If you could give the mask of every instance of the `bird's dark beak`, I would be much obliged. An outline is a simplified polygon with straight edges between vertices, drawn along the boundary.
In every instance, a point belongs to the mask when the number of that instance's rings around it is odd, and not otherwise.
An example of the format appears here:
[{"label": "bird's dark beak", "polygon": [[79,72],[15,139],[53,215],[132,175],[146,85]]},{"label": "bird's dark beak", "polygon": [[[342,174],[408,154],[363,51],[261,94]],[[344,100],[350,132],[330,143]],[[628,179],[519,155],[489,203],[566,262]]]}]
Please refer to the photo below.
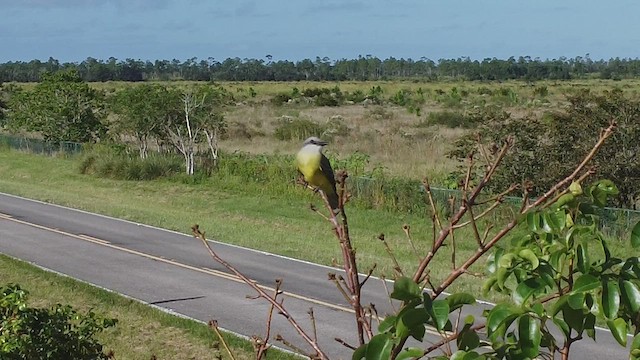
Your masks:
[{"label": "bird's dark beak", "polygon": [[319,141],[315,143],[318,145],[323,146],[329,145],[328,144],[328,142],[324,141]]}]

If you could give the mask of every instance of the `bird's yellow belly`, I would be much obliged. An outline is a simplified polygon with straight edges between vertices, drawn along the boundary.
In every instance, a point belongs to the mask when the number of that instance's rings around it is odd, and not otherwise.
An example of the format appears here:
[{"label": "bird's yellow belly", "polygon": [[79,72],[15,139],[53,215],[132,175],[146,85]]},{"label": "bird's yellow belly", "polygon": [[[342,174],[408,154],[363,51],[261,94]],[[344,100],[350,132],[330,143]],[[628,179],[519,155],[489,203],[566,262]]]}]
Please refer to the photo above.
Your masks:
[{"label": "bird's yellow belly", "polygon": [[327,193],[333,193],[333,188],[331,184],[327,178],[322,172],[319,167],[316,161],[307,161],[303,158],[298,158],[298,167],[299,171],[303,174],[305,181],[312,186],[317,187],[321,189]]}]

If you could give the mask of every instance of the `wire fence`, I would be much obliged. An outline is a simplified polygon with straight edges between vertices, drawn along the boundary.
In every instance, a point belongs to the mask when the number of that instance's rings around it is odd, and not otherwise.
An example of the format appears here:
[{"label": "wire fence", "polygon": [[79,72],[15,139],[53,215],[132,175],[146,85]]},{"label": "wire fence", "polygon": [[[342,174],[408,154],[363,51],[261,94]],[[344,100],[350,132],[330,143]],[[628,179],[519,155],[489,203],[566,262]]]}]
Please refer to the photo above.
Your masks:
[{"label": "wire fence", "polygon": [[82,152],[82,144],[74,142],[63,141],[59,142],[49,142],[44,140],[10,135],[4,134],[0,134],[0,146],[23,151],[40,154],[46,154],[50,155],[56,153],[76,154]]},{"label": "wire fence", "polygon": [[[349,187],[355,198],[364,199],[371,199],[374,203],[370,205],[394,208],[412,212],[423,211],[431,211],[426,208],[430,205],[424,200],[426,195],[425,189],[421,182],[413,180],[408,180],[395,183],[385,180],[363,177],[355,177],[350,180]],[[640,211],[622,208],[605,207],[599,210],[599,228],[606,235],[613,238],[626,239],[635,225],[640,221]],[[462,191],[454,189],[438,188],[431,187],[431,192],[438,212],[446,217],[452,215],[461,205]],[[498,222],[514,215],[520,208],[522,201],[521,197],[505,196],[502,202],[508,206],[499,207],[490,215],[493,222]]]}]

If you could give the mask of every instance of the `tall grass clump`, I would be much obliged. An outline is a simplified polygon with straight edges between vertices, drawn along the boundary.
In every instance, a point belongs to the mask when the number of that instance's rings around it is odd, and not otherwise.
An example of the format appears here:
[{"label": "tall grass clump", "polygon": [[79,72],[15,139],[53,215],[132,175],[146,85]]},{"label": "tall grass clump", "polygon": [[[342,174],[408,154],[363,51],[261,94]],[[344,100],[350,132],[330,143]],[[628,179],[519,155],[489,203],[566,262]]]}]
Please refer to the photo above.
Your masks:
[{"label": "tall grass clump", "polygon": [[78,168],[79,172],[83,174],[90,174],[106,178],[122,180],[151,180],[163,177],[168,177],[180,173],[183,166],[181,157],[171,154],[159,154],[151,153],[147,158],[142,159],[136,155],[128,154],[126,150],[119,147],[102,145],[92,147],[85,152],[80,161]]},{"label": "tall grass clump", "polygon": [[306,119],[287,117],[289,116],[283,116],[276,121],[276,126],[274,132],[274,136],[276,139],[285,141],[292,140],[303,140],[311,136],[322,136],[325,128],[316,122]]}]

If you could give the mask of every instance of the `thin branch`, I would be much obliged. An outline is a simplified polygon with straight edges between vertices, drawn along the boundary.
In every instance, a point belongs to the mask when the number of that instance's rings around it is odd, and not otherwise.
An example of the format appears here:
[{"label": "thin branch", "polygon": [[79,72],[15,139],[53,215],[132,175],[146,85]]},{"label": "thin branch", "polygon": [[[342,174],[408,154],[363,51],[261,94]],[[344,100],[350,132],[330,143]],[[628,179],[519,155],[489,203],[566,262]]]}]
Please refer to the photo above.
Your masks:
[{"label": "thin branch", "polygon": [[418,260],[421,258],[414,243],[410,234],[410,227],[408,224],[404,224],[406,225],[403,225],[403,230],[408,240],[413,251],[413,252],[418,259]]},{"label": "thin branch", "polygon": [[259,286],[255,282],[248,278],[234,267],[219,256],[212,248],[208,241],[206,240],[205,233],[200,230],[198,225],[194,225],[192,228],[193,233],[196,238],[200,239],[207,249],[211,257],[230,271],[253,289],[264,299],[273,305],[287,320],[296,331],[314,350],[319,359],[328,359],[327,355],[323,352],[318,343],[307,334],[300,326],[282,304],[268,294]]},{"label": "thin branch", "polygon": [[214,331],[220,340],[220,341],[227,352],[229,356],[232,360],[236,360],[228,345],[226,341],[222,335],[220,331],[216,320],[211,320],[208,322],[209,328],[210,328]]},{"label": "thin branch", "polygon": [[437,225],[441,230],[442,228],[442,224],[439,218],[438,212],[437,211],[428,179],[428,178],[425,177],[422,182],[428,197],[434,219],[434,224],[438,224]]}]

